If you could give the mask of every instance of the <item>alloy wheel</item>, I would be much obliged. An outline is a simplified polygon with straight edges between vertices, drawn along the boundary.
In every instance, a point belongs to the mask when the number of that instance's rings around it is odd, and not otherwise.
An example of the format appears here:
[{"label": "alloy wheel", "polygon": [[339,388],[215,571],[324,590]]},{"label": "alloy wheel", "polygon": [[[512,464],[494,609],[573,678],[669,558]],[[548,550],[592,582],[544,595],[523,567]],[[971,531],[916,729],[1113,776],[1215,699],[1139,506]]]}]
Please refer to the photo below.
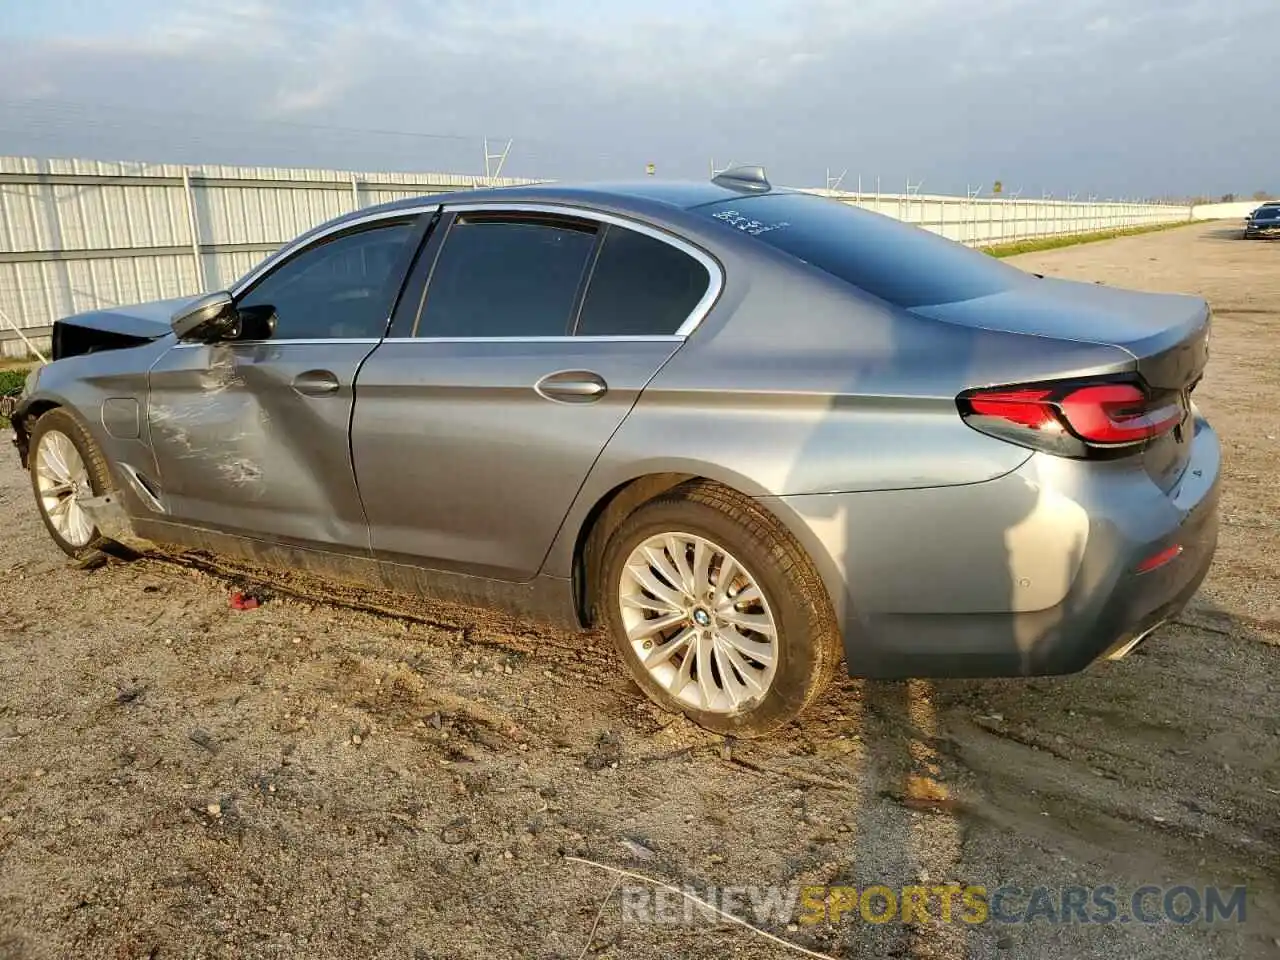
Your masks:
[{"label": "alloy wheel", "polygon": [[93,537],[93,523],[80,504],[81,500],[89,499],[94,496],[88,470],[79,452],[70,438],[59,430],[50,430],[41,437],[35,456],[35,474],[41,508],[60,537],[73,547],[79,548],[87,545]]},{"label": "alloy wheel", "polygon": [[619,595],[622,619],[632,650],[651,677],[679,702],[703,711],[730,715],[763,698],[772,684],[778,660],[778,627],[762,589],[748,568],[721,546],[696,534],[673,532],[649,537],[631,552],[620,576]]}]

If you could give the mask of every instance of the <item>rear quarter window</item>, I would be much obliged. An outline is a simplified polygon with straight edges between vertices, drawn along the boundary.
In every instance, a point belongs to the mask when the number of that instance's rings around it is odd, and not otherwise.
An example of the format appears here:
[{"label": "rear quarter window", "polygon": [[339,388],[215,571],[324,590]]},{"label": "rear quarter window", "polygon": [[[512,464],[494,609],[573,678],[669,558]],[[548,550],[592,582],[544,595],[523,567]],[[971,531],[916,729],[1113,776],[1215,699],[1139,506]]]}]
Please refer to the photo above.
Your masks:
[{"label": "rear quarter window", "polygon": [[694,208],[699,213],[822,270],[892,304],[906,308],[961,301],[998,293],[1029,279],[1028,275],[987,255],[914,226],[831,199],[798,193],[745,197]]},{"label": "rear quarter window", "polygon": [[602,242],[575,333],[582,336],[641,336],[674,334],[690,315],[706,293],[711,279],[706,268],[698,260],[668,243],[622,227],[609,226]]}]

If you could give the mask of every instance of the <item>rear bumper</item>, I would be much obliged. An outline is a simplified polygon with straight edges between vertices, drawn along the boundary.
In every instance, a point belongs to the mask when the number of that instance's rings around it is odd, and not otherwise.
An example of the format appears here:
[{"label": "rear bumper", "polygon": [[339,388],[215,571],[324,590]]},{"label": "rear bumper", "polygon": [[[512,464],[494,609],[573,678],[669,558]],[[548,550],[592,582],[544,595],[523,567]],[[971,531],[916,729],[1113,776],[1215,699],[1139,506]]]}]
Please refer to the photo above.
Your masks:
[{"label": "rear bumper", "polygon": [[[800,537],[819,561],[843,627],[849,674],[872,678],[1025,676],[1073,673],[1125,647],[1146,632],[1177,615],[1207,575],[1217,543],[1220,454],[1218,437],[1204,420],[1197,418],[1191,458],[1176,490],[1166,494],[1139,470],[1089,466],[1053,458],[985,484],[941,490],[904,491],[897,505],[870,494],[849,494],[840,510],[784,497],[780,506],[803,524]],[[1182,548],[1178,557],[1148,573],[1137,572],[1141,562],[1176,544]],[[887,529],[886,512],[899,527],[898,537],[875,536]],[[830,515],[842,515],[840,535],[833,535]]]},{"label": "rear bumper", "polygon": [[[851,675],[886,679],[909,677],[989,677],[1070,674],[1127,647],[1131,642],[1178,615],[1198,589],[1207,574],[1217,543],[1216,495],[1164,542],[1152,543],[1126,553],[1114,580],[1090,590],[1073,590],[1063,602],[1045,610],[1019,613],[947,615],[913,614],[873,615],[865,621],[865,631],[846,631],[846,651]],[[1183,545],[1182,555],[1164,567],[1143,575],[1133,571],[1137,563],[1175,541]]]}]

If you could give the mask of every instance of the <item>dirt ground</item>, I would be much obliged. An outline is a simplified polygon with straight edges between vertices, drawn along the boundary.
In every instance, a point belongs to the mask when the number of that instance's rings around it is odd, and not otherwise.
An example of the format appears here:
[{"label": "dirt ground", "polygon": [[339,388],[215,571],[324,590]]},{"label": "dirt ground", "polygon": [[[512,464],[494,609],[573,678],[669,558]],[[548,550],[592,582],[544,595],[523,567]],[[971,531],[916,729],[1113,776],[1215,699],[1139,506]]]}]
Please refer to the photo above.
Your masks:
[{"label": "dirt ground", "polygon": [[1207,296],[1217,309],[1212,362],[1196,398],[1223,436],[1226,474],[1220,553],[1194,606],[1128,659],[1064,679],[837,684],[810,715],[769,740],[728,743],[651,708],[620,670],[603,641],[427,604],[380,612],[391,600],[364,592],[314,599],[314,585],[285,582],[259,610],[234,612],[227,599],[237,572],[149,559],[87,572],[71,568],[44,533],[13,455],[0,468],[0,959],[161,958],[780,958],[799,955],[728,922],[622,923],[614,876],[565,855],[621,867],[678,885],[914,884],[1139,885],[1249,885],[1244,924],[872,924],[850,917],[836,925],[769,924],[772,934],[829,956],[1094,958],[1280,956],[1280,328],[1280,246],[1239,241],[1233,224],[1209,224],[1021,257],[1023,268],[1068,277]]}]

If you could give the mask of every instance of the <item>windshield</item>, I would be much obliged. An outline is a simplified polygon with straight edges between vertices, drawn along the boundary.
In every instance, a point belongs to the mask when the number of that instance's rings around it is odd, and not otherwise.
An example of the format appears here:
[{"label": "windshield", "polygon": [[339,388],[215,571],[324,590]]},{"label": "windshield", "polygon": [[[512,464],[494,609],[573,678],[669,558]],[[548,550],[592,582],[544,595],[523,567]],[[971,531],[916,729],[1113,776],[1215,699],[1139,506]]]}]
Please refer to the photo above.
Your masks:
[{"label": "windshield", "polygon": [[1280,216],[1280,207],[1265,207],[1255,211],[1254,218],[1259,220],[1266,219],[1275,219]]},{"label": "windshield", "polygon": [[989,256],[911,225],[831,199],[800,193],[780,193],[739,198],[695,207],[695,212],[723,223],[728,229],[736,229],[893,304],[907,308],[966,300],[998,293],[1027,280],[1028,275]]}]

